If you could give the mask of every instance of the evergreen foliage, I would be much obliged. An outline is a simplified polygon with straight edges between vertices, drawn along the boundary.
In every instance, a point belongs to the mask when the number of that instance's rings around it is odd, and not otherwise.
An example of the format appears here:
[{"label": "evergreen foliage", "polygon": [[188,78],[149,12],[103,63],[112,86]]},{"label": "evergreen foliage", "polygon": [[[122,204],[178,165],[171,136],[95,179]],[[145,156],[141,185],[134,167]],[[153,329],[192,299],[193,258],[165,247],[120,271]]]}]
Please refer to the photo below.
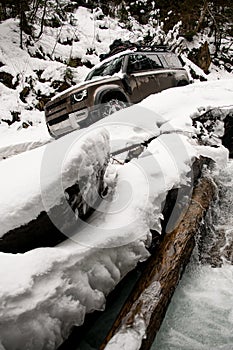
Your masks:
[{"label": "evergreen foliage", "polygon": [[[67,18],[67,13],[74,10],[79,6],[84,6],[94,10],[97,7],[101,8],[104,14],[116,17],[128,28],[132,28],[132,20],[137,21],[141,24],[145,24],[149,23],[153,28],[157,28],[157,33],[161,28],[161,35],[156,35],[156,40],[159,40],[158,44],[167,44],[164,40],[164,33],[168,34],[173,31],[177,31],[176,38],[182,37],[191,42],[196,35],[204,34],[214,38],[212,54],[213,58],[222,58],[226,64],[230,64],[229,62],[228,51],[232,49],[233,21],[233,4],[232,0],[216,0],[212,1],[204,0],[170,0],[156,0],[152,1],[146,0],[111,0],[107,2],[103,0],[77,0],[68,2],[64,0],[21,0],[17,1],[9,0],[1,0],[0,5],[0,20],[4,20],[11,17],[19,19],[20,27],[20,46],[23,47],[23,32],[35,39],[42,35],[45,25],[55,27],[60,27]],[[153,33],[149,33],[145,39],[145,44],[154,44]],[[35,32],[34,27],[35,23],[41,28]]]}]

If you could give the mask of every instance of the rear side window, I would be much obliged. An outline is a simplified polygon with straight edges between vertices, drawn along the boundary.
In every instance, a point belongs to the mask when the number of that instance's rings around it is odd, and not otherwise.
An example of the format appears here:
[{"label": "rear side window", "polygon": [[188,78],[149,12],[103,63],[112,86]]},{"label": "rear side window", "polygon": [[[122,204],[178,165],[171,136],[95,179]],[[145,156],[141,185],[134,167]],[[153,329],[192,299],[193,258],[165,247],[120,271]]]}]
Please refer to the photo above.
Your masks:
[{"label": "rear side window", "polygon": [[152,70],[162,68],[163,66],[160,60],[156,54],[133,54],[129,56],[128,68],[127,71],[129,73],[134,73],[142,71]]},{"label": "rear side window", "polygon": [[123,57],[119,57],[111,61],[107,62],[103,64],[99,67],[95,69],[89,73],[85,80],[91,80],[99,77],[106,76],[111,76],[115,74],[116,73],[120,72],[122,67]]},{"label": "rear side window", "polygon": [[182,68],[182,65],[179,59],[175,54],[171,53],[167,52],[169,53],[164,53],[163,57],[167,63],[168,68],[169,67],[176,68]]}]

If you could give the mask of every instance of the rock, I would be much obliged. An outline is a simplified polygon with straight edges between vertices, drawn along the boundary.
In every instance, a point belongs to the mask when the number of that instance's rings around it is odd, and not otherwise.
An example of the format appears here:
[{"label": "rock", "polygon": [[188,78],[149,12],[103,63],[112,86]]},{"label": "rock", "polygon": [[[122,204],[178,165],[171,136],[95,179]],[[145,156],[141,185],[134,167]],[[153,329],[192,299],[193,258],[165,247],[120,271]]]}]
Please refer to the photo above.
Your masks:
[{"label": "rock", "polygon": [[2,72],[0,72],[0,82],[1,82],[6,86],[9,88],[14,89],[16,86],[17,85],[12,83],[13,77],[10,73]]},{"label": "rock", "polygon": [[82,62],[81,58],[77,57],[75,58],[70,58],[68,64],[68,66],[75,68],[82,66],[83,66],[83,62]]},{"label": "rock", "polygon": [[49,96],[41,96],[38,100],[38,102],[36,106],[36,108],[40,111],[44,111],[45,104],[49,101],[50,101],[50,100],[52,96],[48,97]]},{"label": "rock", "polygon": [[62,81],[54,80],[51,85],[57,92],[61,92],[69,88],[70,86],[71,88],[71,84],[66,83],[68,82]]},{"label": "rock", "polygon": [[189,59],[197,65],[207,74],[210,72],[208,70],[211,63],[211,58],[209,48],[207,41],[205,41],[205,43],[197,49],[193,49],[188,56]]},{"label": "rock", "polygon": [[13,124],[15,122],[19,122],[21,120],[20,117],[20,112],[16,111],[11,111],[12,118],[11,120],[9,119],[2,119],[2,121],[7,123],[9,126]]},{"label": "rock", "polygon": [[20,93],[20,98],[22,102],[26,103],[26,98],[29,94],[30,92],[30,88],[29,86],[25,86],[21,92]]},{"label": "rock", "polygon": [[225,147],[228,148],[229,152],[229,157],[232,158],[233,158],[233,112],[232,112],[227,115],[224,121],[224,125],[225,131],[224,135],[222,139],[222,142]]}]

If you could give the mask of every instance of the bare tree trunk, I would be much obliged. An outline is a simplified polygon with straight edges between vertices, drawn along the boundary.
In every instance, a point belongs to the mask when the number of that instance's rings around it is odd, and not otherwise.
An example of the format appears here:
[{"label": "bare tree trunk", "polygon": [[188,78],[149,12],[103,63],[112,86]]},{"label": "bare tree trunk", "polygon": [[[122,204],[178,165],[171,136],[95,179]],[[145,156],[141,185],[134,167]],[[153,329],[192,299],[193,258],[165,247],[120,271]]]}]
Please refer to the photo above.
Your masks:
[{"label": "bare tree trunk", "polygon": [[47,0],[44,1],[43,13],[41,21],[41,26],[39,34],[38,34],[37,38],[38,40],[43,33],[44,23],[46,13],[47,5]]},{"label": "bare tree trunk", "polygon": [[20,48],[23,49],[23,16],[22,1],[20,1],[19,4],[20,21]]},{"label": "bare tree trunk", "polygon": [[203,9],[201,13],[200,17],[198,21],[198,23],[196,27],[196,32],[200,32],[198,31],[200,30],[206,15],[208,8],[208,1],[206,0],[204,2]]},{"label": "bare tree trunk", "polygon": [[32,7],[33,9],[32,14],[30,16],[29,21],[32,22],[33,22],[37,13],[39,7],[40,1],[41,0],[34,0],[33,3]]}]

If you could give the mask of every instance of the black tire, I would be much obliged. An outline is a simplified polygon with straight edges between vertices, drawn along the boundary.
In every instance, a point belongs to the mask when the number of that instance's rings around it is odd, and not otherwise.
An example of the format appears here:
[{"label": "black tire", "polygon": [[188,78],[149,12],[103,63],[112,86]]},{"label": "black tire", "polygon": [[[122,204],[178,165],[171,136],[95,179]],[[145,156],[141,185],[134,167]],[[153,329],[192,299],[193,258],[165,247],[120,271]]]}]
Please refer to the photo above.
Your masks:
[{"label": "black tire", "polygon": [[185,80],[182,80],[178,82],[177,87],[179,87],[189,85],[189,82]]}]

